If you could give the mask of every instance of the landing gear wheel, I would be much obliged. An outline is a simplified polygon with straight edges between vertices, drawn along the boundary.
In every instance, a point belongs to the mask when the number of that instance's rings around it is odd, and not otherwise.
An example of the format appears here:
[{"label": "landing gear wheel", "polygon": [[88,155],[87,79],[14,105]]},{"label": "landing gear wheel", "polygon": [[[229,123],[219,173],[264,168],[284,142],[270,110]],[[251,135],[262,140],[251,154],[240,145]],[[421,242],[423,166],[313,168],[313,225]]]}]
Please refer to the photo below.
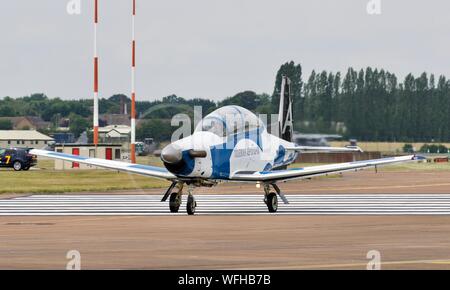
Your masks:
[{"label": "landing gear wheel", "polygon": [[277,212],[278,208],[278,201],[277,194],[273,192],[271,192],[267,197],[266,202],[268,209],[270,213],[274,213]]},{"label": "landing gear wheel", "polygon": [[189,195],[187,201],[187,211],[188,215],[194,215],[195,213],[197,204],[194,197],[195,196]]},{"label": "landing gear wheel", "polygon": [[172,192],[170,196],[169,206],[171,214],[172,213],[178,213],[180,207],[182,203],[182,198],[181,194],[178,193],[180,192]]},{"label": "landing gear wheel", "polygon": [[13,168],[15,171],[19,171],[22,170],[22,163],[19,161],[15,161],[13,164]]}]

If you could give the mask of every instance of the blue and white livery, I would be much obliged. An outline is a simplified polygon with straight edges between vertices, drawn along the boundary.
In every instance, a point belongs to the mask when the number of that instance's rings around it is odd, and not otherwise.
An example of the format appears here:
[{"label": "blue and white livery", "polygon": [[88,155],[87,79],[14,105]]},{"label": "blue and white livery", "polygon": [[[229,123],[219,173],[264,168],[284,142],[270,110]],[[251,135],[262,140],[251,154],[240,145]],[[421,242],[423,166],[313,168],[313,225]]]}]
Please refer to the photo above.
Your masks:
[{"label": "blue and white livery", "polygon": [[171,212],[178,212],[181,205],[181,198],[184,187],[188,188],[187,211],[191,216],[195,213],[196,203],[193,193],[195,187],[211,187],[223,182],[251,182],[263,187],[265,195],[265,202],[270,212],[276,212],[278,208],[278,195],[285,204],[289,202],[280,190],[276,183],[297,179],[301,179],[341,172],[359,170],[364,168],[423,159],[414,155],[373,160],[290,169],[286,168],[297,159],[298,155],[304,152],[344,152],[361,151],[356,147],[339,148],[327,147],[312,147],[298,146],[292,142],[293,131],[292,112],[292,102],[289,78],[283,77],[280,101],[279,117],[276,123],[271,125],[271,134],[263,121],[247,109],[237,106],[229,106],[223,107],[206,116],[197,126],[192,135],[172,143],[162,150],[161,157],[165,167],[158,167],[132,164],[123,162],[83,157],[41,150],[31,150],[30,154],[73,162],[82,163],[104,168],[128,172],[171,181],[172,183],[162,199],[163,202],[169,200],[169,207]]}]

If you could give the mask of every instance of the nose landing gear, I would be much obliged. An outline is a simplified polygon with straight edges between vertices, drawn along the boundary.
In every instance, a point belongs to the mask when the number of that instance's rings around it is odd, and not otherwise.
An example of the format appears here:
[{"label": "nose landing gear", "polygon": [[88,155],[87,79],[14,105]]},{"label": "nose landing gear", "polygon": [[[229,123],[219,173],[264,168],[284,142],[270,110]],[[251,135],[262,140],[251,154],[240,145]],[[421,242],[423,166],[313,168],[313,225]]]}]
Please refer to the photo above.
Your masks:
[{"label": "nose landing gear", "polygon": [[[182,196],[184,184],[180,182],[173,182],[160,202],[166,202],[169,198],[169,208],[171,213],[178,213],[180,207],[182,203]],[[194,215],[196,211],[197,202],[196,202],[195,198],[192,193],[194,188],[195,187],[190,185],[188,188],[188,196],[187,201],[186,208],[188,215]]]},{"label": "nose landing gear", "polygon": [[183,183],[173,182],[166,192],[164,196],[161,201],[162,202],[168,201],[166,200],[169,199],[169,208],[171,213],[178,213],[180,207],[182,203],[182,194],[184,185]]},{"label": "nose landing gear", "polygon": [[169,203],[170,212],[173,213],[178,213],[180,207],[182,203],[182,191],[180,190],[171,193]]}]

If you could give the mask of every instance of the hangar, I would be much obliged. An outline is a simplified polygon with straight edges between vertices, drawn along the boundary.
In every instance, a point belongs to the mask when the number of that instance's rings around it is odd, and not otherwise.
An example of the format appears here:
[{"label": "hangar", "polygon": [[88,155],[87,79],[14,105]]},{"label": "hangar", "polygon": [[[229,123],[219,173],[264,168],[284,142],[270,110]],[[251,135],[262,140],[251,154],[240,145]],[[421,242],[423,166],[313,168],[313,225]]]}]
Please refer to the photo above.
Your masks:
[{"label": "hangar", "polygon": [[50,142],[54,141],[54,139],[39,132],[34,130],[0,130],[0,148],[35,148],[39,149],[47,147]]},{"label": "hangar", "polygon": [[131,127],[126,125],[110,125],[105,127],[101,127],[98,129],[99,133],[99,138],[103,141],[101,142],[117,144],[128,143],[130,139],[131,133]]}]

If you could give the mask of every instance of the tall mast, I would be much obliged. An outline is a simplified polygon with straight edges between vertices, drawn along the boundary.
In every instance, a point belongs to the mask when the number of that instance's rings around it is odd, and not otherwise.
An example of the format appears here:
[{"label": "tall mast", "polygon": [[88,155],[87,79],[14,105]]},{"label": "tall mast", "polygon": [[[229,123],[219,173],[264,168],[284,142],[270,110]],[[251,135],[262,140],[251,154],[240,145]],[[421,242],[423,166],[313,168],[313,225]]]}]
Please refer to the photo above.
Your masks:
[{"label": "tall mast", "polygon": [[94,7],[94,96],[93,121],[94,133],[93,140],[95,145],[97,146],[98,144],[98,136],[99,118],[99,114],[98,93],[98,79],[99,81],[98,74],[98,65],[99,67],[97,48],[97,39],[98,17],[98,0],[95,0]]},{"label": "tall mast", "polygon": [[136,6],[136,0],[132,0],[132,56],[131,79],[131,162],[136,164],[136,109],[135,100],[136,96],[135,89],[135,80],[136,58],[136,51],[135,28]]}]

